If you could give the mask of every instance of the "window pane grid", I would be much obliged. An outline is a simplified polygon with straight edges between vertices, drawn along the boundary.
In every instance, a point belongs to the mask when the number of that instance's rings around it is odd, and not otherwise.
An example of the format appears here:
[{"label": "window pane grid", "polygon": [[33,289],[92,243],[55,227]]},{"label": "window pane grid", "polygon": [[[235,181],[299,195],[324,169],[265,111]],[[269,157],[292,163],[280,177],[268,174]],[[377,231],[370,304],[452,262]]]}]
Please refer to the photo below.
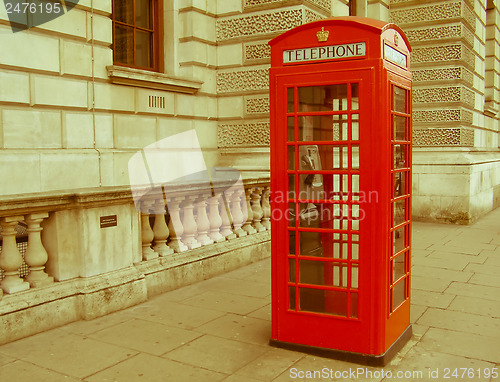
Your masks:
[{"label": "window pane grid", "polygon": [[[158,56],[156,52],[158,44],[158,27],[156,18],[158,12],[156,8],[158,3],[157,0],[143,0],[139,1],[133,0],[114,0],[112,17],[113,23],[113,50],[114,60],[116,64],[123,64],[135,67],[157,70],[159,66]],[[119,33],[120,29],[127,28],[131,30],[129,41],[124,44],[123,33]]]},{"label": "window pane grid", "polygon": [[[358,211],[354,212],[352,205],[359,207],[359,104],[358,85],[348,83],[327,86],[291,87],[287,88],[287,120],[289,155],[288,163],[289,191],[288,201],[295,214],[293,218],[293,228],[289,226],[290,246],[294,246],[289,252],[289,309],[302,313],[335,315],[341,317],[358,319],[358,302],[359,235],[353,238],[353,218],[357,218]],[[308,193],[301,192],[302,183],[308,185],[303,187]],[[351,190],[356,184],[356,196]]]}]

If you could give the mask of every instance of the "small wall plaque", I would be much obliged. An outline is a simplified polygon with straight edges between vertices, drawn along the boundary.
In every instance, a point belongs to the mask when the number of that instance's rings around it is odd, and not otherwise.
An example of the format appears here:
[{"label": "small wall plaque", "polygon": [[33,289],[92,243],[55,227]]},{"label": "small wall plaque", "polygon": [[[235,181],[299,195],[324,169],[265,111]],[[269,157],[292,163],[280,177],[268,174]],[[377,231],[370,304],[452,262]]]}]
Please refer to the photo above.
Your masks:
[{"label": "small wall plaque", "polygon": [[101,216],[100,219],[100,228],[103,228],[117,226],[117,215],[110,215],[108,216]]}]

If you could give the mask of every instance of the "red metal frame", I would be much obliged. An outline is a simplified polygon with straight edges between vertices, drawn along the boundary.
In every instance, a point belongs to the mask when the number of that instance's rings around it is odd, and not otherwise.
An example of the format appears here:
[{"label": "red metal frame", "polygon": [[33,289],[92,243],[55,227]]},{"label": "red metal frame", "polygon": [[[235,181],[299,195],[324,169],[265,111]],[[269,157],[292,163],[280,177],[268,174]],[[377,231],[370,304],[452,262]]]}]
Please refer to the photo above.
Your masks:
[{"label": "red metal frame", "polygon": [[[344,17],[323,20],[300,26],[272,40],[270,80],[271,122],[272,256],[272,339],[281,342],[374,355],[382,355],[409,326],[411,200],[411,76],[407,67],[401,67],[405,57],[409,63],[409,44],[402,31],[396,25],[357,17]],[[366,42],[365,56],[299,63],[283,63],[283,50],[360,42]],[[299,88],[346,84],[347,109],[315,111],[299,110]],[[336,116],[342,114],[348,127],[346,136],[329,140],[299,141],[299,123],[306,118]],[[321,226],[300,227],[299,214],[305,203],[312,203],[320,211],[332,211],[336,207],[362,210],[365,218],[356,222],[350,214],[345,227],[339,225],[345,222],[336,216],[334,225],[323,221]],[[322,178],[323,198],[297,198],[288,194],[289,183],[298,192],[305,177],[315,175]],[[393,238],[402,226],[406,226],[406,246],[402,251],[405,258],[403,276],[392,281],[395,260]],[[305,146],[317,148],[325,169],[305,170],[300,168]],[[322,243],[322,256],[302,253],[300,232],[317,233],[316,239]],[[393,197],[393,176],[404,171],[408,195]],[[404,142],[392,139],[393,116],[404,118],[406,137]],[[394,111],[392,100],[395,86],[406,95],[405,112]],[[397,225],[393,224],[395,203],[405,199],[405,220]],[[395,150],[406,147],[406,167],[393,169]],[[352,188],[354,178],[359,181],[359,195],[375,195],[377,199],[370,202],[355,200]],[[399,288],[398,282],[405,285],[403,302],[393,309],[392,298]],[[359,109],[351,109],[352,84],[358,84]],[[334,157],[341,147],[346,149],[346,156],[338,154],[339,160],[347,159],[348,166],[333,166]],[[311,295],[321,293],[323,306],[309,308]],[[358,141],[353,139],[351,125],[354,115],[358,116]],[[318,42],[316,34],[321,29],[331,32],[327,42]],[[383,59],[386,44],[397,51],[394,59]],[[348,197],[330,197],[343,188],[343,180],[347,180]],[[294,225],[289,227],[289,202],[294,210]],[[316,271],[317,279],[307,275],[306,265]],[[289,167],[288,153],[293,151],[293,166]],[[357,239],[359,258],[353,258]],[[343,278],[343,270],[356,268],[356,272],[347,272]],[[359,154],[359,168],[352,166]],[[342,293],[342,302],[345,306],[340,310],[339,297]],[[288,133],[289,125],[293,125],[293,137]],[[301,287],[308,291],[299,296]],[[343,258],[335,258],[336,250]],[[333,188],[336,178],[339,187]],[[354,282],[357,271],[358,281]]]}]

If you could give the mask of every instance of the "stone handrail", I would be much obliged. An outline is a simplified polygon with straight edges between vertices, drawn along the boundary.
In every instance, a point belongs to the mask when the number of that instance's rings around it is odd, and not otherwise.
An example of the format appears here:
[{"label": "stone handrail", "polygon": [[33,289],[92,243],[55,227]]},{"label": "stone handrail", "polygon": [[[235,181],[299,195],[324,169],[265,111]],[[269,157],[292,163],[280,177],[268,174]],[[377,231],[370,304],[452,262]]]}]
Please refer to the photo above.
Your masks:
[{"label": "stone handrail", "polygon": [[[55,194],[49,193],[9,196],[0,198],[0,221],[2,245],[0,255],[0,268],[2,272],[0,286],[0,300],[3,293],[12,294],[53,284],[58,278],[56,274],[52,274],[46,266],[51,256],[51,245],[41,233],[49,217],[59,211],[93,209],[113,205],[130,205],[135,203],[140,236],[141,252],[135,257],[141,262],[229,240],[233,240],[270,229],[269,178],[243,180],[239,187],[222,182],[212,183],[210,188],[202,187],[197,183],[171,185],[167,192],[162,192],[160,197],[155,192],[144,196],[139,200],[134,200],[134,196],[129,187],[105,187]],[[27,245],[24,255],[20,252],[16,240],[16,228],[20,224],[27,227]],[[20,273],[22,266],[25,271]]]}]

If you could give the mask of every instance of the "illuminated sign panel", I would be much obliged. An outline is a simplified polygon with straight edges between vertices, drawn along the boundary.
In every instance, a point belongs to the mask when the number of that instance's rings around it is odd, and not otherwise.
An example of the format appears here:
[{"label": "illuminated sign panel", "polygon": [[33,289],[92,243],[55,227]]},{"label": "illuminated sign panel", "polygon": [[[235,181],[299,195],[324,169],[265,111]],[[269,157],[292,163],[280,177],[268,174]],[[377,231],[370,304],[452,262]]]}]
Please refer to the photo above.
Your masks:
[{"label": "illuminated sign panel", "polygon": [[384,58],[395,63],[396,64],[405,68],[407,67],[407,59],[406,55],[402,53],[390,46],[386,44],[385,45],[384,54]]},{"label": "illuminated sign panel", "polygon": [[306,48],[286,50],[283,51],[283,63],[294,63],[315,61],[324,60],[331,60],[355,57],[362,57],[366,55],[366,42],[360,42],[358,43],[354,43]]}]

